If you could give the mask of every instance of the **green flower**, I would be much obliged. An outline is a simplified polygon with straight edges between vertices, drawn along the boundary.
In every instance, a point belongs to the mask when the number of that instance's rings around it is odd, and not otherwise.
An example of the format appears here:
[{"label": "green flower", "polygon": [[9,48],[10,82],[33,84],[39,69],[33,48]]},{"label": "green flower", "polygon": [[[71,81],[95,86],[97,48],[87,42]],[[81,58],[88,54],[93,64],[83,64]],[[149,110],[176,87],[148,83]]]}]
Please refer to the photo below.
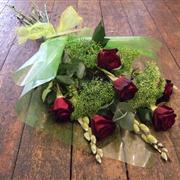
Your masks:
[{"label": "green flower", "polygon": [[69,58],[70,58],[71,62],[75,62],[80,63],[78,62],[83,62],[86,67],[89,68],[93,68],[97,66],[97,55],[101,48],[100,45],[95,42],[91,40],[79,39],[81,40],[75,39],[70,39],[67,44],[65,48],[65,51]]},{"label": "green flower", "polygon": [[134,109],[135,109],[139,107],[148,107],[155,104],[157,99],[161,96],[164,90],[165,82],[165,81],[166,80],[162,79],[161,74],[158,67],[157,66],[154,62],[147,62],[145,67],[144,71],[135,77],[135,80],[138,91],[133,99],[129,101],[129,102]]},{"label": "green flower", "polygon": [[82,89],[80,93],[76,98],[76,103],[73,104],[75,108],[73,115],[73,118],[76,119],[80,117],[89,116],[91,117],[92,115],[96,114],[101,107],[105,105],[110,103],[113,100],[114,96],[114,90],[111,82],[107,82],[100,80],[92,80],[92,81],[84,83],[82,86]]}]

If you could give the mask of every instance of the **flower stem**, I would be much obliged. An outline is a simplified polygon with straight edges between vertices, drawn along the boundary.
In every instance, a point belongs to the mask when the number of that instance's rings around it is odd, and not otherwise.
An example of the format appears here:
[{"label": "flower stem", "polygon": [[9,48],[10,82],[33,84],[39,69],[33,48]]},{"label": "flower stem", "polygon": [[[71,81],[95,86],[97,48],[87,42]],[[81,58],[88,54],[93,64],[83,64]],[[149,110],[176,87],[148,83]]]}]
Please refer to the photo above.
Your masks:
[{"label": "flower stem", "polygon": [[63,95],[58,84],[56,84],[57,88],[56,97],[63,97]]},{"label": "flower stem", "polygon": [[115,75],[104,69],[100,68],[99,69],[103,72],[113,81],[117,80],[118,79]]},{"label": "flower stem", "polygon": [[152,105],[151,108],[153,112],[157,107],[158,106]]},{"label": "flower stem", "polygon": [[85,28],[79,28],[81,29],[76,29],[63,32],[57,34],[49,37],[46,39],[58,38],[56,37],[64,36],[70,34],[79,32],[83,30]]}]

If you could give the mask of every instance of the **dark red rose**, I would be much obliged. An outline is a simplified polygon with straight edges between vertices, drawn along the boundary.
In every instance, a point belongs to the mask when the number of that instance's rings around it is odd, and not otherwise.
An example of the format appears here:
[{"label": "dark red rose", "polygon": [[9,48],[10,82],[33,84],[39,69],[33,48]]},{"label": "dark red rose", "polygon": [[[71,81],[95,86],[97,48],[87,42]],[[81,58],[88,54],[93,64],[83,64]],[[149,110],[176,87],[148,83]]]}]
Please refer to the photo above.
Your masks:
[{"label": "dark red rose", "polygon": [[71,103],[66,99],[63,97],[58,97],[57,99],[56,97],[54,104],[52,108],[52,110],[54,113],[57,121],[62,122],[60,121],[65,121],[70,120],[71,113],[73,112],[73,107]]},{"label": "dark red rose", "polygon": [[176,114],[175,114],[173,109],[165,105],[164,105],[157,107],[154,111],[153,115],[153,119],[152,122],[155,130],[158,131],[164,131],[170,129],[175,122],[175,120]]},{"label": "dark red rose", "polygon": [[112,118],[109,117],[104,115],[96,115],[92,118],[91,122],[91,126],[93,134],[95,135],[98,140],[101,140],[105,138],[113,133],[116,127],[115,122],[113,122]]},{"label": "dark red rose", "polygon": [[118,49],[105,49],[101,50],[98,54],[97,61],[98,59],[98,65],[99,67],[110,71],[114,69],[119,68],[121,66],[121,62],[120,57],[117,53],[118,51]]},{"label": "dark red rose", "polygon": [[126,76],[119,76],[118,79],[113,82],[113,84],[114,88],[118,95],[120,101],[124,101],[129,100],[133,98],[135,94],[138,90],[137,88],[132,81],[126,78],[124,77]]},{"label": "dark red rose", "polygon": [[166,80],[166,83],[163,94],[159,99],[158,98],[156,104],[158,104],[162,102],[168,102],[170,98],[171,94],[172,96],[173,90],[173,82],[172,84],[171,80]]}]

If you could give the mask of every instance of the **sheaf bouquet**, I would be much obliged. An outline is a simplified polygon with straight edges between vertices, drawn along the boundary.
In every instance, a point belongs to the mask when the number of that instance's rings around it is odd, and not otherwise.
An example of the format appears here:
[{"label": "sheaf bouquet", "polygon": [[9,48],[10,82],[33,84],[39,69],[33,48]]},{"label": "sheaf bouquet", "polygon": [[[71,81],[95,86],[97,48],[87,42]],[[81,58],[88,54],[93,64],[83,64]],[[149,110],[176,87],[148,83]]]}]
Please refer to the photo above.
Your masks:
[{"label": "sheaf bouquet", "polygon": [[150,130],[161,131],[165,131],[171,128],[175,122],[176,115],[171,107],[166,105],[173,91],[173,83],[169,80],[164,80],[156,63],[157,58],[156,54],[160,47],[160,43],[157,40],[145,37],[106,37],[103,21],[98,24],[94,31],[88,28],[82,26],[83,19],[75,10],[72,6],[67,7],[61,15],[59,24],[56,28],[50,23],[46,7],[44,11],[38,9],[37,7],[33,6],[31,15],[27,16],[13,8],[16,12],[18,18],[24,26],[17,28],[18,39],[21,44],[29,40],[37,40],[42,43],[38,51],[17,70],[13,76],[17,84],[24,87],[22,94],[17,104],[17,110],[21,118],[30,125],[57,135],[62,141],[72,143],[71,138],[68,133],[72,134],[73,128],[68,128],[78,124],[82,128],[81,135],[76,141],[84,139],[83,143],[88,143],[91,151],[98,163],[101,163],[103,155],[124,161],[135,165],[144,166],[149,159],[154,150],[158,152],[164,161],[169,161],[168,151],[160,141],[152,134]]}]

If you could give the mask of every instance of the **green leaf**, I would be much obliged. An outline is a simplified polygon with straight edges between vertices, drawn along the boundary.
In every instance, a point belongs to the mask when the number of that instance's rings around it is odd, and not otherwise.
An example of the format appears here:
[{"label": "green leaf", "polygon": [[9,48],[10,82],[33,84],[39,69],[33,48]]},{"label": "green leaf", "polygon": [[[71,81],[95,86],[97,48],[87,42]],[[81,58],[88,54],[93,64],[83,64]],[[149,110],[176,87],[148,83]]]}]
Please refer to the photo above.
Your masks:
[{"label": "green leaf", "polygon": [[51,91],[47,96],[46,98],[46,102],[49,108],[50,107],[53,105],[53,104],[56,98],[56,92],[55,91]]},{"label": "green leaf", "polygon": [[132,112],[135,110],[126,102],[120,102],[117,104],[117,108],[123,111],[124,112]]},{"label": "green leaf", "polygon": [[134,113],[130,112],[127,112],[126,116],[122,118],[122,119],[118,121],[119,125],[124,129],[131,131],[133,130],[134,117],[135,117]]},{"label": "green leaf", "polygon": [[42,98],[43,102],[44,102],[47,96],[51,91],[53,89],[51,89],[53,85],[53,84],[52,80],[44,90],[43,89]]},{"label": "green leaf", "polygon": [[81,61],[77,66],[76,74],[79,79],[82,79],[84,75],[85,70],[85,66]]},{"label": "green leaf", "polygon": [[152,124],[152,118],[153,114],[152,116],[152,110],[150,108],[146,107],[141,107],[137,109],[137,115],[141,122],[145,124],[149,124],[148,125]]},{"label": "green leaf", "polygon": [[99,43],[104,47],[107,43],[109,39],[105,38],[105,30],[104,25],[102,20],[101,20],[98,25],[95,29],[94,33],[93,34],[92,40],[93,40],[98,43]]},{"label": "green leaf", "polygon": [[133,113],[133,109],[130,107],[128,103],[124,102],[121,102],[117,104],[115,113],[114,114],[113,121],[114,121],[120,125],[120,127],[123,127],[121,128],[126,129],[130,131],[133,130],[133,125],[135,114]]},{"label": "green leaf", "polygon": [[73,84],[74,81],[73,80],[70,76],[66,75],[59,75],[55,78],[58,78],[56,79],[60,81],[60,82],[68,85]]}]

